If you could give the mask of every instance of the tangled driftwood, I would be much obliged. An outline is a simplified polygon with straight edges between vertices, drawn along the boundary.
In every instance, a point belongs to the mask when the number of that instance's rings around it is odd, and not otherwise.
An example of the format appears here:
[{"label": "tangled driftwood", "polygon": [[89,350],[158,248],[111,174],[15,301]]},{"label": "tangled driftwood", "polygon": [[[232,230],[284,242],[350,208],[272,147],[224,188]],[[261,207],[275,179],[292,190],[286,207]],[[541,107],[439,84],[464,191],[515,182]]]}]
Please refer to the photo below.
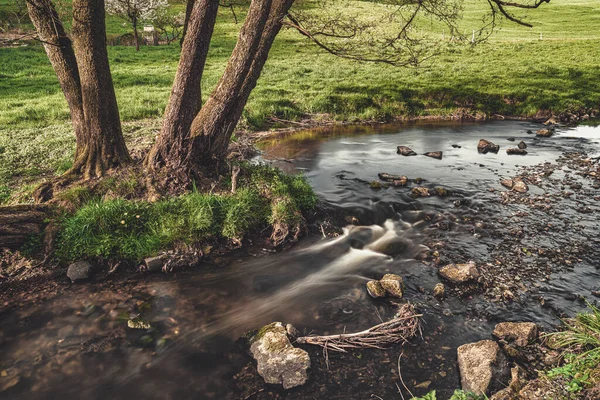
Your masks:
[{"label": "tangled driftwood", "polygon": [[417,334],[420,330],[420,323],[419,319],[422,315],[416,313],[413,305],[408,303],[401,306],[393,319],[370,328],[361,332],[322,336],[306,336],[297,338],[296,342],[300,344],[308,344],[317,345],[323,347],[325,351],[330,350],[344,352],[348,349],[359,348],[371,348],[382,349],[393,344],[404,343]]}]

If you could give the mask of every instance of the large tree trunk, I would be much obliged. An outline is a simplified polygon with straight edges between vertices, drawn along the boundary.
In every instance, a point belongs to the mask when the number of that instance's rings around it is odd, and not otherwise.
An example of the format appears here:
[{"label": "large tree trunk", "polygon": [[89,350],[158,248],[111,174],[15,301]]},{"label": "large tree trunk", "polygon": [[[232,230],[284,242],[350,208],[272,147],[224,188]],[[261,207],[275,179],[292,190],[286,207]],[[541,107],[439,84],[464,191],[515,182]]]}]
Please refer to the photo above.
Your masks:
[{"label": "large tree trunk", "polygon": [[123,137],[121,127],[118,108],[109,66],[106,42],[104,0],[73,0],[73,40],[75,53],[77,60],[82,89],[82,101],[87,129],[87,134],[81,145],[82,149],[75,161],[73,170],[82,173],[85,179],[101,176],[107,171],[130,161]]},{"label": "large tree trunk", "polygon": [[174,170],[178,168],[187,151],[184,145],[189,135],[191,124],[201,107],[201,81],[219,6],[219,0],[190,0],[187,5],[194,4],[189,14],[188,31],[184,39],[178,68],[167,107],[165,113],[161,133],[150,153],[147,160],[147,165],[152,168],[161,167],[167,164]]},{"label": "large tree trunk", "polygon": [[67,36],[62,23],[51,0],[28,0],[27,5],[31,21],[34,25],[58,79],[70,110],[72,124],[76,138],[76,158],[80,151],[86,135],[86,127],[82,101],[82,96],[80,80],[77,63],[71,41]]},{"label": "large tree trunk", "polygon": [[40,235],[47,224],[46,221],[49,215],[49,210],[46,206],[38,205],[20,205],[14,206],[0,207],[0,248],[6,248],[15,250],[21,248],[31,236]]},{"label": "large tree trunk", "polygon": [[192,123],[190,139],[188,145],[188,162],[192,165],[212,165],[217,164],[224,159],[231,136],[241,116],[245,105],[252,90],[255,86],[263,68],[273,43],[282,26],[282,21],[292,4],[294,0],[253,0],[244,25],[240,33],[238,42],[217,87]]}]

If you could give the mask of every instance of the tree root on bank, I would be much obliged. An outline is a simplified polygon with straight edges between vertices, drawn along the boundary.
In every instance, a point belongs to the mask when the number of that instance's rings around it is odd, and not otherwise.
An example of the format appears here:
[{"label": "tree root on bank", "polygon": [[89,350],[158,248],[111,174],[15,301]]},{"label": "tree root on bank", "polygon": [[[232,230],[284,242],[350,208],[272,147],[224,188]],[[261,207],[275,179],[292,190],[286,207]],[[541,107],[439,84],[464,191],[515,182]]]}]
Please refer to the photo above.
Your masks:
[{"label": "tree root on bank", "polygon": [[300,344],[308,344],[317,345],[323,347],[326,355],[329,350],[341,352],[345,352],[349,349],[368,348],[381,349],[394,344],[403,344],[407,342],[420,331],[420,323],[419,319],[422,315],[416,313],[413,305],[408,303],[401,306],[393,319],[360,332],[352,333],[345,333],[336,335],[318,336],[308,336],[296,338],[296,342]]}]

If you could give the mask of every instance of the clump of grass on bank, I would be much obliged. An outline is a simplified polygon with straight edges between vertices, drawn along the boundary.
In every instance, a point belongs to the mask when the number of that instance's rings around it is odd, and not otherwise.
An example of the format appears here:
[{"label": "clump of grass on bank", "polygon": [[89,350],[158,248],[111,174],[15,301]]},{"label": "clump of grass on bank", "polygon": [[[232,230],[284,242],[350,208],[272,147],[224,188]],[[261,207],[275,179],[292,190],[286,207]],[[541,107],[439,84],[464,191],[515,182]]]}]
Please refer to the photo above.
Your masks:
[{"label": "clump of grass on bank", "polygon": [[[470,392],[466,392],[457,388],[449,400],[484,400],[488,397],[484,395],[478,395],[474,393]],[[436,390],[434,390],[421,397],[413,397],[412,400],[437,400]]]},{"label": "clump of grass on bank", "polygon": [[[63,220],[57,252],[59,258],[66,261],[93,258],[115,259],[135,262],[179,244],[188,245],[208,240],[227,239],[239,243],[247,234],[261,230],[270,225],[276,227],[297,226],[304,222],[303,215],[315,206],[316,198],[310,186],[302,176],[292,176],[266,166],[244,166],[240,179],[240,189],[234,193],[201,193],[197,191],[152,203],[141,201],[118,199],[107,200],[91,199],[74,213]],[[82,193],[78,190],[68,194],[80,201]]]},{"label": "clump of grass on bank", "polygon": [[600,309],[588,303],[589,312],[579,313],[575,318],[565,321],[565,330],[548,335],[552,346],[564,350],[564,364],[547,372],[549,377],[564,377],[568,382],[567,387],[570,392],[577,393],[600,382]]}]

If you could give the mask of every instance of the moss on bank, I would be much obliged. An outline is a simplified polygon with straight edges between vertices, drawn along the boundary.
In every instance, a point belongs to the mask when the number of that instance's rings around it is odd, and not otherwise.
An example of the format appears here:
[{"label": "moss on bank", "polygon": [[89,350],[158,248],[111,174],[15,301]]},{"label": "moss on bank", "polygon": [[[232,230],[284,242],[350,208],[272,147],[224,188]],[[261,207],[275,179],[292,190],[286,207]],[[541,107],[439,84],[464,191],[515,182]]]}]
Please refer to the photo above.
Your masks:
[{"label": "moss on bank", "polygon": [[304,225],[304,214],[315,207],[316,197],[304,177],[288,175],[279,170],[266,166],[255,166],[243,165],[236,193],[217,191],[213,193],[201,193],[195,190],[180,196],[161,200],[154,203],[137,200],[96,198],[84,190],[74,190],[78,193],[68,193],[68,197],[75,196],[76,203],[82,205],[74,213],[63,218],[56,253],[60,260],[66,261],[90,258],[115,259],[134,262],[178,245],[190,245],[207,240],[227,239],[238,243],[248,234],[269,227],[278,228]]}]

